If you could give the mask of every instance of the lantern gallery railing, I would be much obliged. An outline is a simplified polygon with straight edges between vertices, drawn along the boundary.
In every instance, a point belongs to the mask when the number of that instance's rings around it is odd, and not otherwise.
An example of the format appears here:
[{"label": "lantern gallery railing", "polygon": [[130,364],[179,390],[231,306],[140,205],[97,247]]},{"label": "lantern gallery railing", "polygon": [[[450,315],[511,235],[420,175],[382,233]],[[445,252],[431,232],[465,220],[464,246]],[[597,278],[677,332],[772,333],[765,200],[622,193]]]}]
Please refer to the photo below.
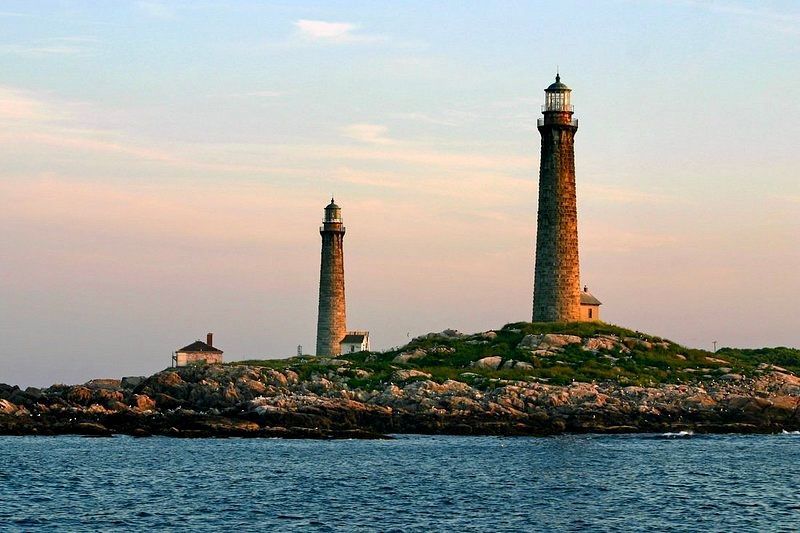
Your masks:
[{"label": "lantern gallery railing", "polygon": [[341,224],[337,227],[331,227],[330,223],[326,223],[320,226],[319,228],[321,232],[324,231],[338,231],[342,232],[346,229],[345,228],[340,222],[337,224]]},{"label": "lantern gallery railing", "polygon": [[574,112],[574,105],[568,104],[563,104],[558,102],[554,102],[541,105],[541,112]]},{"label": "lantern gallery railing", "polygon": [[[551,119],[546,122],[549,124],[567,124],[566,122],[562,122],[558,120]],[[568,125],[578,127],[578,119],[570,119]],[[545,118],[537,118],[537,126],[540,127],[545,124]]]}]

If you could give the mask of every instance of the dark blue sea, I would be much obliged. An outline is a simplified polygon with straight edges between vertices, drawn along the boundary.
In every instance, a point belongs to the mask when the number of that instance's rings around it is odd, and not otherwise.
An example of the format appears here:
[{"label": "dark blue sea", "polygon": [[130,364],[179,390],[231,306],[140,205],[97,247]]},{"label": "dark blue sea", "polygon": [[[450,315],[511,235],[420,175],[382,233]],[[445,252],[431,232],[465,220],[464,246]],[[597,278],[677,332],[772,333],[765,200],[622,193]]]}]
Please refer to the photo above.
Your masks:
[{"label": "dark blue sea", "polygon": [[402,436],[390,441],[322,441],[217,439],[185,440],[162,438],[0,437],[0,530],[19,531],[444,531],[800,531],[800,435],[746,436],[693,436],[631,435],[627,436],[567,436],[544,438]]}]

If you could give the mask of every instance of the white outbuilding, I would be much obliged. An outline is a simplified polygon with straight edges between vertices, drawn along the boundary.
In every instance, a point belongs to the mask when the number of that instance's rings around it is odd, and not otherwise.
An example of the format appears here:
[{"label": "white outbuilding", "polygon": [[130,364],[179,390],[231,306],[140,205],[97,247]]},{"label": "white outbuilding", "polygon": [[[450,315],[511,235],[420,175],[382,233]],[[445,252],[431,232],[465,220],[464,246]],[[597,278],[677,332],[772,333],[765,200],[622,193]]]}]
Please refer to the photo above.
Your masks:
[{"label": "white outbuilding", "polygon": [[340,342],[341,353],[342,355],[350,353],[354,353],[364,351],[369,351],[370,347],[369,340],[369,331],[349,331]]}]

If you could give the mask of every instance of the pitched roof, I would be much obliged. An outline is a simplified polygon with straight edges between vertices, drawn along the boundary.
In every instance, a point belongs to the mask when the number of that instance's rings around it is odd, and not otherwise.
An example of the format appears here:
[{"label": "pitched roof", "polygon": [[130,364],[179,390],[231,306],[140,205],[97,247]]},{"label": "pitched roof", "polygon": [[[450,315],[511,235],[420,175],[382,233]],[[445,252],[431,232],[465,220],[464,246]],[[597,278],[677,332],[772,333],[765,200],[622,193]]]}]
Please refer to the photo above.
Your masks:
[{"label": "pitched roof", "polygon": [[587,291],[581,291],[580,296],[580,305],[603,305],[600,301],[590,293]]},{"label": "pitched roof", "polygon": [[347,334],[339,343],[362,343],[367,335],[364,334]]},{"label": "pitched roof", "polygon": [[176,351],[179,352],[203,352],[220,353],[224,352],[204,342],[198,340]]}]

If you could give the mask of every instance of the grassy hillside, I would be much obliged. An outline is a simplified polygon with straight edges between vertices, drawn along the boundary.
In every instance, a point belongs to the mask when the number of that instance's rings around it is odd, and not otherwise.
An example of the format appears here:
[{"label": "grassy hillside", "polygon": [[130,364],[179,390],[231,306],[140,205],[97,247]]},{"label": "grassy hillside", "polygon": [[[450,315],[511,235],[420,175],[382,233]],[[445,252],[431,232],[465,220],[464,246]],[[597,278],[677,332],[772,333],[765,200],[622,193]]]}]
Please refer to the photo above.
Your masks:
[{"label": "grassy hillside", "polygon": [[[514,323],[497,330],[470,335],[446,332],[418,337],[404,347],[384,352],[365,352],[344,355],[335,360],[306,356],[280,360],[246,361],[231,363],[293,369],[304,379],[315,373],[325,375],[335,367],[351,388],[375,388],[395,380],[398,370],[416,370],[432,376],[413,376],[407,379],[461,380],[479,387],[491,387],[498,379],[521,380],[534,379],[553,384],[564,384],[574,381],[609,381],[634,385],[654,385],[660,383],[684,383],[722,379],[737,379],[737,375],[750,376],[769,369],[770,364],[800,373],[800,350],[787,348],[765,348],[756,350],[725,348],[716,353],[683,347],[668,340],[604,323]],[[544,351],[527,345],[547,334],[579,336],[582,340]],[[501,357],[499,369],[476,366],[476,361],[493,356]]]}]

